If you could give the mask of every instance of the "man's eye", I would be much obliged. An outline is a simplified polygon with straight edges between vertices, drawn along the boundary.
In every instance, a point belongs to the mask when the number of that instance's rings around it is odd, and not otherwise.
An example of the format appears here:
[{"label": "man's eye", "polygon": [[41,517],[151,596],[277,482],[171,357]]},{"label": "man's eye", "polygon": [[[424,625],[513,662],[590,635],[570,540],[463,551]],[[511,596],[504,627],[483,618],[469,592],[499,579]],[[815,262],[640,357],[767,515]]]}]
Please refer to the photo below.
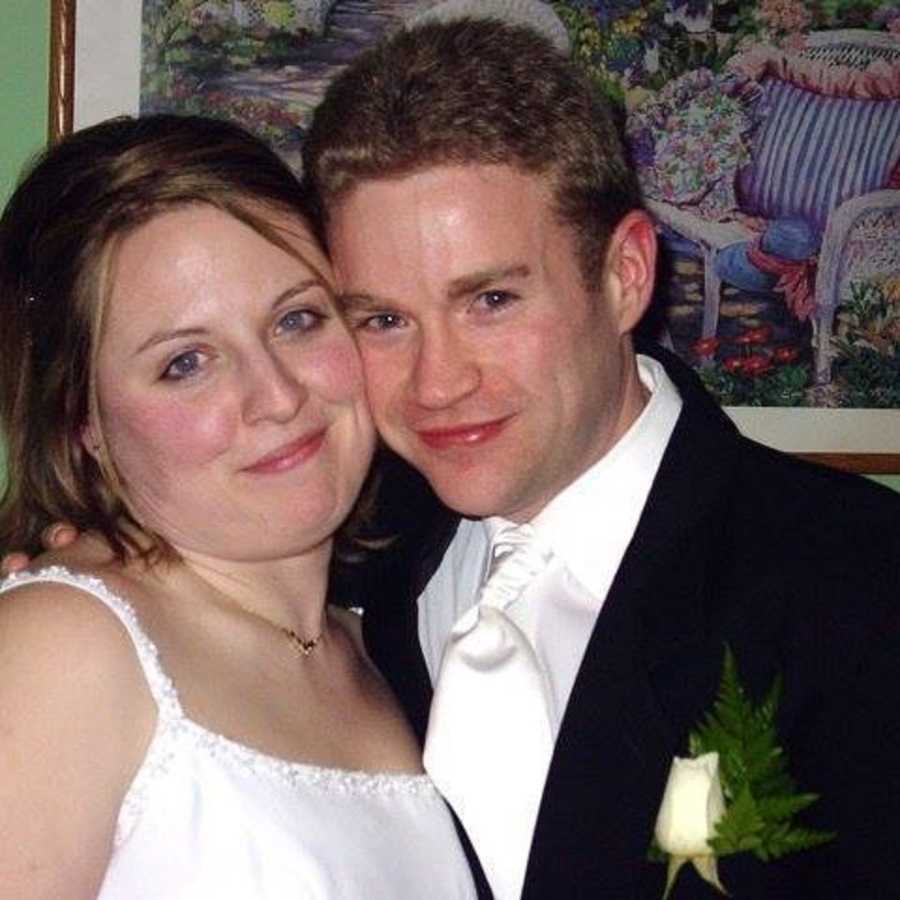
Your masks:
[{"label": "man's eye", "polygon": [[305,332],[313,330],[321,325],[326,317],[323,314],[309,309],[292,310],[280,318],[277,325],[277,330],[279,333],[286,332]]},{"label": "man's eye", "polygon": [[200,352],[195,350],[186,352],[178,355],[166,366],[162,376],[163,380],[182,380],[195,374],[200,368]]},{"label": "man's eye", "polygon": [[358,320],[355,325],[356,330],[381,331],[385,331],[397,329],[404,324],[404,320],[400,315],[393,313],[381,313],[379,314],[366,316]]},{"label": "man's eye", "polygon": [[504,307],[516,300],[515,295],[507,291],[501,290],[491,290],[480,293],[476,298],[476,303],[487,310],[496,310]]}]

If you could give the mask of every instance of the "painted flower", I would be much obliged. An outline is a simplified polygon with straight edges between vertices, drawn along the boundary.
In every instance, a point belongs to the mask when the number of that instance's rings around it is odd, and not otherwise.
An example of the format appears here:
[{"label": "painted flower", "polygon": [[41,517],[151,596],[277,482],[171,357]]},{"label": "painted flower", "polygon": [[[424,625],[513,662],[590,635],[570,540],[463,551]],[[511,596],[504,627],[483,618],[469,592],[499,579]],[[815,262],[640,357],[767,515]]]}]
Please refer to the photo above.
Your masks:
[{"label": "painted flower", "polygon": [[745,333],[748,343],[755,344],[763,344],[767,343],[772,339],[773,333],[772,325],[764,324],[748,330]]},{"label": "painted flower", "polygon": [[773,365],[771,357],[760,354],[756,354],[744,359],[743,372],[752,377],[758,377],[767,373],[772,369]]},{"label": "painted flower", "polygon": [[791,345],[784,345],[774,349],[772,353],[772,359],[778,364],[785,365],[793,362],[800,356],[800,351],[798,347]]},{"label": "painted flower", "polygon": [[699,339],[692,344],[692,350],[698,357],[709,357],[715,354],[721,342],[719,338],[714,336]]},{"label": "painted flower", "polygon": [[808,28],[812,19],[810,12],[802,5],[790,0],[760,0],[757,10],[757,16],[764,25],[777,32],[785,33],[802,32]]},{"label": "painted flower", "polygon": [[900,6],[886,3],[875,10],[871,14],[873,24],[888,28],[896,20],[900,19]]}]

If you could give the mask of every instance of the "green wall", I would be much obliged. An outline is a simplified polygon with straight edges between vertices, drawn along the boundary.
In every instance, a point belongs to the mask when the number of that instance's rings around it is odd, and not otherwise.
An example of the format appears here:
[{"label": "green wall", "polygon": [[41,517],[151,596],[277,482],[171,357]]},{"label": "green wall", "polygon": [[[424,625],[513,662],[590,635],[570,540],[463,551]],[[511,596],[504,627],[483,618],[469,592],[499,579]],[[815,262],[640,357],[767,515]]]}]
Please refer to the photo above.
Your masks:
[{"label": "green wall", "polygon": [[[0,202],[4,202],[13,188],[22,165],[36,151],[42,148],[46,138],[49,40],[49,0],[2,0],[3,7],[0,31]],[[900,491],[900,475],[881,476],[878,480]]]},{"label": "green wall", "polygon": [[49,41],[49,0],[3,0],[2,26],[0,30],[0,200],[5,200],[13,188],[22,165],[32,153],[42,148],[46,138]]},{"label": "green wall", "polygon": [[[33,153],[44,147],[47,131],[48,63],[49,57],[49,0],[2,0],[3,8],[0,17],[0,204],[4,203],[14,187],[23,164]],[[2,443],[0,441],[0,484],[3,476]]]}]

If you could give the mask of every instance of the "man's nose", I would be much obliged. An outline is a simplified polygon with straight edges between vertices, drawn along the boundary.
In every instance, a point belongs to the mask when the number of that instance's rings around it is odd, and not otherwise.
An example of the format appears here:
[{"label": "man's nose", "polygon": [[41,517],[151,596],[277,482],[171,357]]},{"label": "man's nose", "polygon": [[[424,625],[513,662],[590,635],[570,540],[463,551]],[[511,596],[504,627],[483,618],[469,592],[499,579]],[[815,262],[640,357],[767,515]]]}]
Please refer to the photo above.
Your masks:
[{"label": "man's nose", "polygon": [[447,330],[439,333],[422,335],[418,345],[414,362],[411,382],[414,397],[419,406],[436,409],[449,406],[477,390],[481,381],[480,369],[476,357],[463,341]]}]

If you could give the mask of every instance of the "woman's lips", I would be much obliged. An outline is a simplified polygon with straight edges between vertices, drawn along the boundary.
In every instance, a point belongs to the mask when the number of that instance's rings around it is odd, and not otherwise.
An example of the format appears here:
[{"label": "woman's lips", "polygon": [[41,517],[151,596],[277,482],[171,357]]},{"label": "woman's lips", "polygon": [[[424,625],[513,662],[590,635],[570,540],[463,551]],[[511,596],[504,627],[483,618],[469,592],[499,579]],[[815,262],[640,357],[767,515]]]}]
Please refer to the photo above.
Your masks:
[{"label": "woman's lips", "polygon": [[493,439],[504,429],[510,417],[506,417],[492,421],[474,424],[466,424],[450,428],[418,430],[417,434],[421,441],[429,447],[437,450],[480,445]]},{"label": "woman's lips", "polygon": [[327,429],[323,428],[313,433],[303,436],[267,454],[251,465],[246,467],[243,471],[253,474],[266,474],[282,472],[290,469],[304,462],[314,455],[322,447]]}]

